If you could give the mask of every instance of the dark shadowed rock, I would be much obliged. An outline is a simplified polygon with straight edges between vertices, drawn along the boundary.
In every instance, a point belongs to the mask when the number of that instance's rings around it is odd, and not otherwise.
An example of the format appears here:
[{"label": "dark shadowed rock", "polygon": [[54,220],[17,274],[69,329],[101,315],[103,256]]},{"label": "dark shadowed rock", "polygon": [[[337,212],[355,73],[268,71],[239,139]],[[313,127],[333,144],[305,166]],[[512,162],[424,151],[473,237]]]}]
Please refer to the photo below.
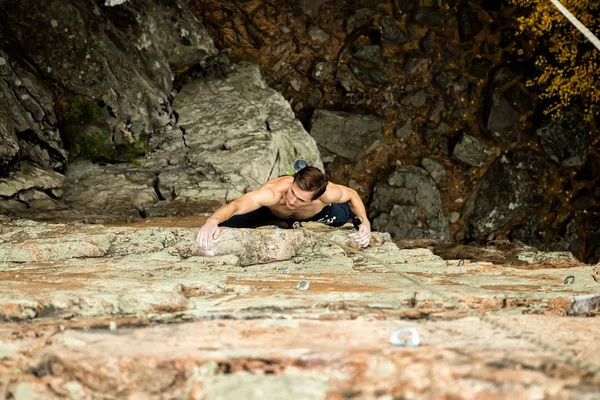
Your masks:
[{"label": "dark shadowed rock", "polygon": [[539,249],[545,249],[544,238],[544,231],[541,225],[541,219],[536,213],[531,213],[522,220],[520,224],[513,228],[510,232],[509,236],[511,241],[516,242],[520,242]]},{"label": "dark shadowed rock", "polygon": [[429,111],[428,115],[428,119],[430,122],[439,123],[440,121],[441,115],[442,113],[445,109],[444,105],[444,101],[440,98],[438,98],[432,106]]},{"label": "dark shadowed rock", "polygon": [[396,3],[398,8],[401,12],[408,13],[412,12],[418,9],[419,7],[419,0],[398,0]]},{"label": "dark shadowed rock", "polygon": [[428,31],[427,33],[422,39],[420,43],[420,47],[423,52],[428,55],[432,55],[434,47],[436,41],[436,37],[435,32],[431,31]]},{"label": "dark shadowed rock", "polygon": [[[600,160],[597,160],[593,155],[587,155],[586,162],[582,168],[578,172],[576,176],[578,180],[588,181],[592,181],[598,176],[600,176]],[[596,188],[598,194],[600,194],[600,186]],[[599,201],[600,199],[600,195],[597,195]]]},{"label": "dark shadowed rock", "polygon": [[442,46],[441,53],[442,59],[445,61],[451,61],[455,59],[459,56],[460,52],[455,47],[448,43],[447,43]]},{"label": "dark shadowed rock", "polygon": [[576,110],[571,109],[566,113],[565,117],[559,120],[552,120],[542,125],[536,132],[540,140],[542,147],[552,160],[560,164],[565,167],[573,167],[585,164],[586,155],[590,141],[590,128],[584,119],[582,113]]},{"label": "dark shadowed rock", "polygon": [[425,105],[427,101],[427,94],[426,90],[422,89],[414,93],[409,94],[401,98],[401,104],[405,106],[421,107]]},{"label": "dark shadowed rock", "polygon": [[328,150],[349,160],[355,162],[371,150],[373,144],[384,137],[383,126],[383,120],[372,116],[322,110],[316,110],[311,120],[311,124],[310,135],[314,137],[318,144],[324,147]]},{"label": "dark shadowed rock", "polygon": [[544,228],[544,223],[537,214],[533,213],[524,218],[515,228],[511,229],[509,236],[512,241],[517,241],[536,248],[542,251],[561,252],[572,252],[577,250],[578,246],[581,246],[581,240],[575,220],[569,218],[559,224],[560,235],[553,235]]},{"label": "dark shadowed rock", "polygon": [[370,215],[373,220],[373,226],[376,230],[388,232],[396,239],[415,239],[430,238],[442,242],[450,242],[450,234],[448,221],[442,212],[440,195],[433,180],[424,169],[412,166],[400,166],[388,177],[387,181],[380,182],[376,185],[370,209]]},{"label": "dark shadowed rock", "polygon": [[525,114],[533,110],[534,106],[533,100],[531,94],[527,91],[522,83],[518,83],[508,87],[504,91],[504,96],[508,101],[516,110],[521,115]]},{"label": "dark shadowed rock", "polygon": [[471,61],[470,69],[469,67],[469,73],[474,76],[480,79],[485,79],[490,74],[492,70],[494,65],[492,61],[488,59],[482,58],[476,58]]},{"label": "dark shadowed rock", "polygon": [[452,81],[452,77],[450,76],[448,71],[442,73],[440,73],[435,76],[434,81],[435,87],[441,91],[448,91],[450,85]]},{"label": "dark shadowed rock", "polygon": [[453,157],[474,167],[480,167],[486,163],[490,158],[498,154],[498,150],[491,148],[476,138],[464,133],[456,145],[452,154]]},{"label": "dark shadowed rock", "polygon": [[479,20],[477,13],[468,5],[464,5],[459,8],[458,13],[458,18],[460,38],[462,42],[468,41],[473,38],[476,34],[480,32],[483,27],[483,25]]},{"label": "dark shadowed rock", "polygon": [[494,71],[494,72],[490,83],[492,87],[496,88],[504,85],[512,81],[518,76],[518,72],[514,70],[508,66],[504,66]]},{"label": "dark shadowed rock", "polygon": [[378,13],[374,10],[369,8],[363,8],[355,11],[346,21],[346,32],[350,33],[356,29],[364,25],[372,18]]},{"label": "dark shadowed rock", "polygon": [[420,163],[422,167],[426,170],[435,182],[437,185],[447,180],[448,176],[446,168],[440,163],[430,158],[423,158]]},{"label": "dark shadowed rock", "polygon": [[504,155],[494,162],[469,195],[463,207],[462,214],[469,227],[469,232],[472,237],[487,235],[505,226],[515,219],[521,217],[527,212],[542,205],[542,197],[536,184],[527,172],[510,164]]},{"label": "dark shadowed rock", "polygon": [[385,41],[395,46],[399,46],[407,42],[407,39],[403,32],[397,27],[396,22],[394,18],[390,16],[384,16],[380,18],[379,23],[382,29],[383,33],[383,37]]},{"label": "dark shadowed rock", "polygon": [[312,17],[316,17],[319,15],[321,6],[322,4],[322,0],[294,0],[297,7],[298,7],[307,15]]},{"label": "dark shadowed rock", "polygon": [[346,92],[354,92],[356,89],[356,84],[354,80],[354,76],[346,66],[341,66],[337,70],[335,79]]},{"label": "dark shadowed rock", "polygon": [[505,3],[501,1],[493,0],[482,0],[481,5],[482,9],[487,10],[485,11],[496,12],[502,10],[503,6]]},{"label": "dark shadowed rock", "polygon": [[490,105],[487,121],[487,128],[492,134],[494,141],[502,145],[508,145],[512,143],[516,140],[517,133],[516,126],[519,121],[520,116],[519,114],[500,91],[494,91],[491,95],[488,101]]},{"label": "dark shadowed rock", "polygon": [[515,168],[526,170],[538,175],[546,175],[550,173],[552,167],[550,162],[545,158],[543,154],[531,149],[519,149],[510,153],[510,159]]},{"label": "dark shadowed rock", "polygon": [[384,72],[379,69],[375,67],[371,68],[352,62],[350,62],[349,65],[352,72],[355,77],[366,85],[369,86],[381,87],[388,84],[388,80]]},{"label": "dark shadowed rock", "polygon": [[414,16],[414,22],[417,24],[429,26],[434,27],[440,26],[442,22],[442,18],[440,10],[437,8],[429,7],[420,7],[416,12]]},{"label": "dark shadowed rock", "polygon": [[367,46],[362,46],[358,48],[353,52],[353,56],[359,59],[365,60],[375,64],[379,64],[383,61],[383,57],[380,46],[376,45],[369,45]]}]

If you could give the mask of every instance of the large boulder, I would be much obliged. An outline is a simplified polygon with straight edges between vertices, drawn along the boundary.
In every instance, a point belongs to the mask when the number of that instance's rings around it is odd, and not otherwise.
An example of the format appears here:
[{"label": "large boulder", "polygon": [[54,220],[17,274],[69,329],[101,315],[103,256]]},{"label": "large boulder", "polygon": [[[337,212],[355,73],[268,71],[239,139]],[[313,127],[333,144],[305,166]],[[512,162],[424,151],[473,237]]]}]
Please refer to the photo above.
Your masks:
[{"label": "large boulder", "polygon": [[372,225],[376,230],[388,232],[396,239],[419,239],[423,238],[432,239],[446,243],[450,242],[450,236],[449,223],[442,210],[440,195],[433,180],[425,170],[414,166],[400,166],[388,177],[387,181],[380,182],[375,186],[373,198],[370,209],[370,215],[373,221]]},{"label": "large boulder", "polygon": [[7,198],[15,196],[17,193],[31,189],[46,190],[58,188],[62,185],[64,177],[60,174],[52,171],[41,169],[30,163],[24,163],[21,170],[13,173],[8,178],[0,179],[0,198],[4,197]]},{"label": "large boulder", "polygon": [[316,110],[312,118],[310,132],[312,137],[314,137],[318,144],[322,146],[329,151],[349,160],[355,162],[371,150],[373,150],[373,146],[378,140],[382,140],[384,136],[382,119],[372,116],[324,110]]},{"label": "large boulder", "polygon": [[540,190],[528,172],[519,165],[515,166],[510,161],[508,157],[502,156],[492,163],[485,174],[469,195],[463,207],[463,216],[468,227],[470,236],[477,237],[489,234],[508,225],[514,220],[525,215],[530,211],[541,206],[543,202]]},{"label": "large boulder", "polygon": [[323,166],[314,140],[304,129],[295,116],[289,104],[280,93],[268,87],[261,76],[258,65],[248,64],[234,65],[234,71],[223,79],[200,80],[188,83],[176,98],[173,105],[179,116],[179,128],[160,138],[157,151],[149,157],[147,165],[164,173],[171,171],[170,165],[185,165],[178,170],[184,173],[195,172],[199,166],[210,165],[211,169],[229,176],[226,181],[243,180],[243,190],[257,188],[269,179],[286,174],[297,157],[302,156],[312,165],[323,170]]},{"label": "large boulder", "polygon": [[539,138],[543,149],[549,156],[554,161],[562,166],[567,167],[581,166],[585,163],[587,151],[590,143],[590,128],[580,111],[573,109],[569,109],[566,113],[564,118],[557,120],[550,120],[537,129],[536,133]]},{"label": "large boulder", "polygon": [[[504,146],[508,146],[517,140],[520,119],[530,113],[533,109],[533,101],[531,96],[522,83],[522,71],[508,67],[502,67],[492,73],[490,78],[485,101],[485,114],[486,128],[491,134],[491,138],[498,144]],[[486,67],[487,62],[477,62],[475,58],[471,66],[472,72],[482,78],[486,76],[488,72],[481,68],[489,69],[489,65]]]}]

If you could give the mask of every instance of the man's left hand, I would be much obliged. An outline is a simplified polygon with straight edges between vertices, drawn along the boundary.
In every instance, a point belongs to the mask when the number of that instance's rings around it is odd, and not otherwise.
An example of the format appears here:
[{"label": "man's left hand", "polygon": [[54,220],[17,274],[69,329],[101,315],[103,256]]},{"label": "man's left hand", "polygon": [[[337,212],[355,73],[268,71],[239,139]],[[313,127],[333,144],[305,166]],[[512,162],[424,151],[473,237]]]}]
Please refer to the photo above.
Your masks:
[{"label": "man's left hand", "polygon": [[367,223],[362,223],[359,227],[357,234],[354,239],[357,244],[358,244],[360,248],[365,248],[369,245],[371,236],[371,229],[369,224]]}]

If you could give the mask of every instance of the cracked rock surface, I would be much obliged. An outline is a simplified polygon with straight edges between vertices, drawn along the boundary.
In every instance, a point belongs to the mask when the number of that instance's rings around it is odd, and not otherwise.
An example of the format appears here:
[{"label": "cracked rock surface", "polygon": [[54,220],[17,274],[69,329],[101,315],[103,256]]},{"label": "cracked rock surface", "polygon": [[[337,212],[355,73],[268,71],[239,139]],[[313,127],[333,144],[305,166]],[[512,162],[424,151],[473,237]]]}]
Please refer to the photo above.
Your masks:
[{"label": "cracked rock surface", "polygon": [[[592,370],[599,363],[600,324],[595,316],[600,308],[596,266],[579,263],[568,253],[541,253],[529,248],[511,249],[511,263],[501,265],[486,261],[443,259],[425,248],[399,248],[387,234],[375,233],[370,248],[357,251],[348,237],[353,228],[332,229],[310,222],[301,230],[262,229],[223,229],[221,238],[205,251],[195,247],[195,228],[202,220],[164,220],[126,226],[78,224],[44,224],[26,221],[3,223],[0,228],[0,396],[7,398],[181,398],[202,399],[239,398],[379,398],[383,395],[410,398],[598,398],[600,379]],[[389,342],[392,331],[413,327],[420,335],[419,347],[396,347]],[[590,371],[565,358],[567,354],[592,366]],[[308,290],[295,289],[300,280],[310,281]],[[542,340],[549,345],[542,347],[535,340]]]},{"label": "cracked rock surface", "polygon": [[[226,78],[199,80],[188,83],[175,100],[174,106],[178,111],[178,124],[164,128],[152,141],[153,152],[131,164],[95,164],[85,161],[70,165],[62,183],[60,197],[32,201],[27,205],[20,203],[20,209],[11,203],[0,202],[0,213],[5,208],[10,215],[49,221],[66,221],[81,220],[104,221],[176,215],[198,214],[214,210],[226,202],[236,199],[246,192],[257,188],[269,179],[286,174],[297,157],[302,156],[312,165],[323,169],[316,143],[295,118],[290,106],[280,94],[266,86],[256,65],[237,64]],[[28,179],[0,179],[0,195],[13,195],[22,189],[35,188],[48,191],[56,186],[49,178],[42,182],[32,174]]]}]

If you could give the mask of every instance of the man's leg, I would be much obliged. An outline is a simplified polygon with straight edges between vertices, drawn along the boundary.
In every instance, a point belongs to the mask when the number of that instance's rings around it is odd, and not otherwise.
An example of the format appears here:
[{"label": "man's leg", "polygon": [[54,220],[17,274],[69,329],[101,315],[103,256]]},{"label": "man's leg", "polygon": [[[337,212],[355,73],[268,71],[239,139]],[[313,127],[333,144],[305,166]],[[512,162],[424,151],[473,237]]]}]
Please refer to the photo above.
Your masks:
[{"label": "man's leg", "polygon": [[274,215],[268,207],[263,206],[258,209],[245,214],[236,215],[225,221],[219,224],[218,226],[236,228],[253,228],[271,224],[275,224],[278,218]]},{"label": "man's leg", "polygon": [[343,226],[345,224],[351,219],[355,217],[355,215],[352,211],[347,203],[334,203],[327,206],[319,213],[313,217],[308,220],[311,221],[315,221],[323,223],[330,226],[337,227]]}]

